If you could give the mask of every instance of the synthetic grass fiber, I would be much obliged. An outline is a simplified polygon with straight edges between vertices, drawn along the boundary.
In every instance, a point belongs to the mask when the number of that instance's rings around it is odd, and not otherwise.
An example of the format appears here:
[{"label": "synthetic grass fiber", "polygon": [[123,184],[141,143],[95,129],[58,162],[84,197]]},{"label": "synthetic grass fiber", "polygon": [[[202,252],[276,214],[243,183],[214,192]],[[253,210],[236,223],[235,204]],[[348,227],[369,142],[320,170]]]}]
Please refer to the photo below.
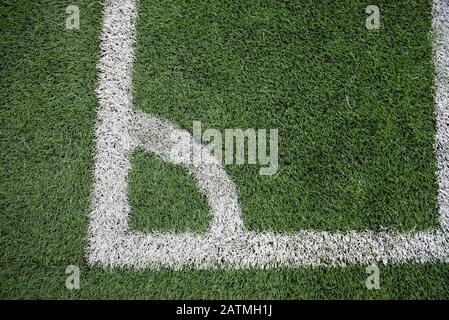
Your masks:
[{"label": "synthetic grass fiber", "polygon": [[[411,2],[407,6],[390,2],[382,3],[382,29],[370,32],[365,29],[366,3],[358,1],[168,1],[163,3],[141,0],[138,5],[137,35],[133,81],[135,90],[134,105],[146,112],[164,117],[191,131],[193,120],[201,121],[204,128],[266,128],[279,128],[279,171],[274,177],[258,176],[259,165],[228,165],[226,169],[239,188],[239,196],[246,225],[249,229],[287,232],[302,229],[342,230],[377,230],[383,226],[405,231],[437,226],[434,138],[435,133],[433,115],[435,107],[432,92],[433,78],[430,4],[425,1]],[[169,225],[174,226],[178,220],[172,220]],[[145,172],[151,172],[150,162]]]},{"label": "synthetic grass fiber", "polygon": [[[258,166],[226,166],[227,170],[237,185],[246,227],[257,230],[295,231],[305,228],[333,230],[394,228],[403,231],[436,226],[436,192],[432,85],[434,76],[430,37],[430,2],[410,1],[405,5],[393,2],[377,2],[381,10],[382,28],[371,33],[364,29],[366,2],[247,1],[157,2],[140,0],[134,75],[135,104],[144,111],[160,115],[191,131],[192,120],[201,120],[207,128],[280,128],[280,171],[274,178],[258,176]],[[99,2],[79,1],[81,24],[79,31],[65,30],[65,1],[24,1],[19,4],[2,0],[0,13],[2,76],[0,80],[1,93],[0,248],[0,297],[7,298],[421,298],[448,298],[449,270],[447,265],[413,265],[381,267],[381,290],[367,290],[364,284],[367,275],[364,267],[226,271],[166,270],[152,271],[88,268],[85,262],[87,219],[91,198],[93,151],[93,126],[97,104],[95,96],[101,14],[102,6]],[[131,228],[142,230],[202,230],[207,222],[207,207],[184,172],[150,157],[135,154],[130,179],[130,199],[133,210]],[[81,290],[72,292],[65,288],[65,269],[70,263],[81,267]],[[171,203],[172,216],[164,217],[164,207],[151,208],[151,203]]]}]

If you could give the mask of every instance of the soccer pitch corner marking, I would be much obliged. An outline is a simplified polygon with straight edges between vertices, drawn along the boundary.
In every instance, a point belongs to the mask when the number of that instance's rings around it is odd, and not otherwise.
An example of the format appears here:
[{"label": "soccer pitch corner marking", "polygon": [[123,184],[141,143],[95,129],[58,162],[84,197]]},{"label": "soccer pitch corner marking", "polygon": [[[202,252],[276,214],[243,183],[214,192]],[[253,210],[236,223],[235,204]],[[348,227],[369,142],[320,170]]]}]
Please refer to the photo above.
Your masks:
[{"label": "soccer pitch corner marking", "polygon": [[[394,232],[351,231],[346,233],[309,230],[304,230],[289,235],[270,232],[254,232],[245,230],[235,186],[219,162],[186,131],[167,121],[136,110],[132,106],[132,87],[133,45],[135,40],[136,0],[113,0],[105,4],[101,40],[101,57],[99,63],[99,82],[97,92],[99,103],[95,132],[96,152],[94,171],[94,184],[88,234],[87,258],[90,265],[97,264],[106,267],[168,268],[179,269],[185,267],[204,268],[260,268],[316,266],[343,266],[351,264],[390,263],[416,263],[449,262],[449,121],[448,90],[449,68],[449,5],[446,0],[436,0],[433,4],[433,29],[435,34],[434,53],[436,70],[435,83],[436,120],[437,124],[436,149],[438,168],[438,198],[440,227],[419,232],[400,233]],[[127,222],[130,211],[127,194],[127,179],[130,168],[131,154],[137,147],[155,154],[165,161],[186,167],[195,179],[201,192],[206,196],[210,208],[211,222],[208,232],[202,235],[187,233],[155,232],[151,233],[129,232]],[[179,142],[181,138],[200,150],[203,158],[208,160],[207,165],[188,162],[178,158],[171,151]]]}]

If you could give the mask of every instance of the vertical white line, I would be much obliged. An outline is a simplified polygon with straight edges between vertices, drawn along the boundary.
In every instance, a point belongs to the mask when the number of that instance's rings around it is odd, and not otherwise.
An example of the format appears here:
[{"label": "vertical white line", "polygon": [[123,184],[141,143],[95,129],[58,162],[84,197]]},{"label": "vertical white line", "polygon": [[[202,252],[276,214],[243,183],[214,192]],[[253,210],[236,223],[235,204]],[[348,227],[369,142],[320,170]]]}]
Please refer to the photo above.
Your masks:
[{"label": "vertical white line", "polygon": [[134,22],[136,17],[134,0],[120,0],[118,1],[110,1],[105,5],[100,48],[101,54],[98,67],[99,71],[99,84],[97,90],[97,95],[99,102],[95,132],[96,144],[96,151],[94,171],[94,185],[92,207],[89,228],[89,258],[95,257],[107,264],[112,264],[117,258],[115,248],[120,235],[124,234],[127,229],[127,217],[129,213],[126,190],[127,186],[127,175],[130,168],[129,155],[134,145],[130,132],[130,126],[132,122],[131,101],[133,51],[132,47],[134,39]]},{"label": "vertical white line", "polygon": [[449,234],[449,102],[448,98],[449,76],[449,4],[447,0],[434,0],[433,9],[433,27],[435,40],[434,47],[435,71],[436,69],[435,82],[435,94],[436,112],[435,110],[437,132],[436,135],[436,148],[438,171],[438,180],[439,190],[438,194],[439,218],[442,229]]}]

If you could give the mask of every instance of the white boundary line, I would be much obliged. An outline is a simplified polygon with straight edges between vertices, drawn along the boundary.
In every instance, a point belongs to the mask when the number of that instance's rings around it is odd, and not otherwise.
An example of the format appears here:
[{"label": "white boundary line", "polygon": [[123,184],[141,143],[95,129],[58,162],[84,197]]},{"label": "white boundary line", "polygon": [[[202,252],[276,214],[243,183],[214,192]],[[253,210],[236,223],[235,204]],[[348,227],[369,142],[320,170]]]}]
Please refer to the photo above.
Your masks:
[{"label": "white boundary line", "polygon": [[[87,256],[90,265],[96,264],[107,267],[122,266],[158,268],[163,267],[178,269],[186,267],[203,268],[257,268],[319,266],[344,266],[349,264],[392,263],[414,263],[449,262],[449,126],[448,87],[449,49],[449,6],[446,0],[435,0],[433,7],[433,28],[437,36],[434,51],[436,66],[435,91],[437,130],[436,145],[439,191],[438,199],[441,228],[402,234],[395,232],[349,232],[345,233],[309,230],[287,235],[273,232],[251,232],[244,229],[235,186],[222,167],[207,151],[204,147],[196,143],[188,132],[167,121],[143,113],[132,108],[132,81],[133,45],[135,38],[136,0],[114,0],[107,3],[104,10],[101,40],[101,56],[99,64],[99,83],[97,91],[99,102],[95,134],[96,146],[92,208],[90,216]],[[204,235],[164,233],[159,232],[149,233],[129,232],[127,221],[130,210],[127,195],[127,179],[130,168],[130,156],[137,147],[157,155],[165,161],[182,165],[187,168],[208,200],[212,221],[208,232]],[[212,164],[208,165],[192,164],[177,158],[171,151],[180,139],[187,139],[189,143],[193,143]]]}]

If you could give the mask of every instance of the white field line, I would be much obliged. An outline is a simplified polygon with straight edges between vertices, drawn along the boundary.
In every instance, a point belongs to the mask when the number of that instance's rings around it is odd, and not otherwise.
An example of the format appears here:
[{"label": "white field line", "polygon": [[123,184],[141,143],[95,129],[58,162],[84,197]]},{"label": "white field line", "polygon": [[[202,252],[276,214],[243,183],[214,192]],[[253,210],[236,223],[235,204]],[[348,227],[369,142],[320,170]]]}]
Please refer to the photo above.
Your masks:
[{"label": "white field line", "polygon": [[434,57],[436,73],[435,80],[435,97],[436,109],[435,113],[437,131],[435,151],[436,150],[438,170],[437,174],[439,189],[438,195],[439,215],[439,220],[443,231],[449,235],[449,98],[449,4],[449,0],[434,0],[433,9],[433,20],[432,25],[434,32],[435,43],[434,44]]},{"label": "white field line", "polygon": [[[439,203],[441,228],[402,234],[390,231],[380,232],[349,232],[345,233],[307,230],[292,234],[285,234],[269,232],[251,232],[244,229],[235,186],[222,167],[203,147],[195,142],[189,133],[166,121],[138,111],[132,107],[132,81],[133,45],[135,38],[136,0],[117,0],[106,3],[104,11],[101,41],[101,56],[99,64],[99,83],[97,91],[99,102],[96,126],[96,151],[92,208],[90,216],[87,256],[90,265],[96,264],[107,267],[121,266],[180,269],[184,267],[205,268],[257,268],[319,266],[344,266],[349,264],[392,263],[414,263],[449,262],[449,158],[448,154],[449,128],[448,91],[449,13],[447,1],[435,1],[433,8],[433,25],[437,38],[434,51],[436,66],[435,94],[437,126],[436,148],[438,165]],[[199,189],[206,195],[210,208],[211,226],[205,235],[165,233],[158,232],[150,233],[129,232],[127,221],[130,210],[127,194],[127,178],[129,173],[131,154],[137,147],[155,154],[165,161],[185,166],[197,182]],[[212,164],[208,165],[198,165],[177,157],[172,150],[180,139],[195,145]]]}]

